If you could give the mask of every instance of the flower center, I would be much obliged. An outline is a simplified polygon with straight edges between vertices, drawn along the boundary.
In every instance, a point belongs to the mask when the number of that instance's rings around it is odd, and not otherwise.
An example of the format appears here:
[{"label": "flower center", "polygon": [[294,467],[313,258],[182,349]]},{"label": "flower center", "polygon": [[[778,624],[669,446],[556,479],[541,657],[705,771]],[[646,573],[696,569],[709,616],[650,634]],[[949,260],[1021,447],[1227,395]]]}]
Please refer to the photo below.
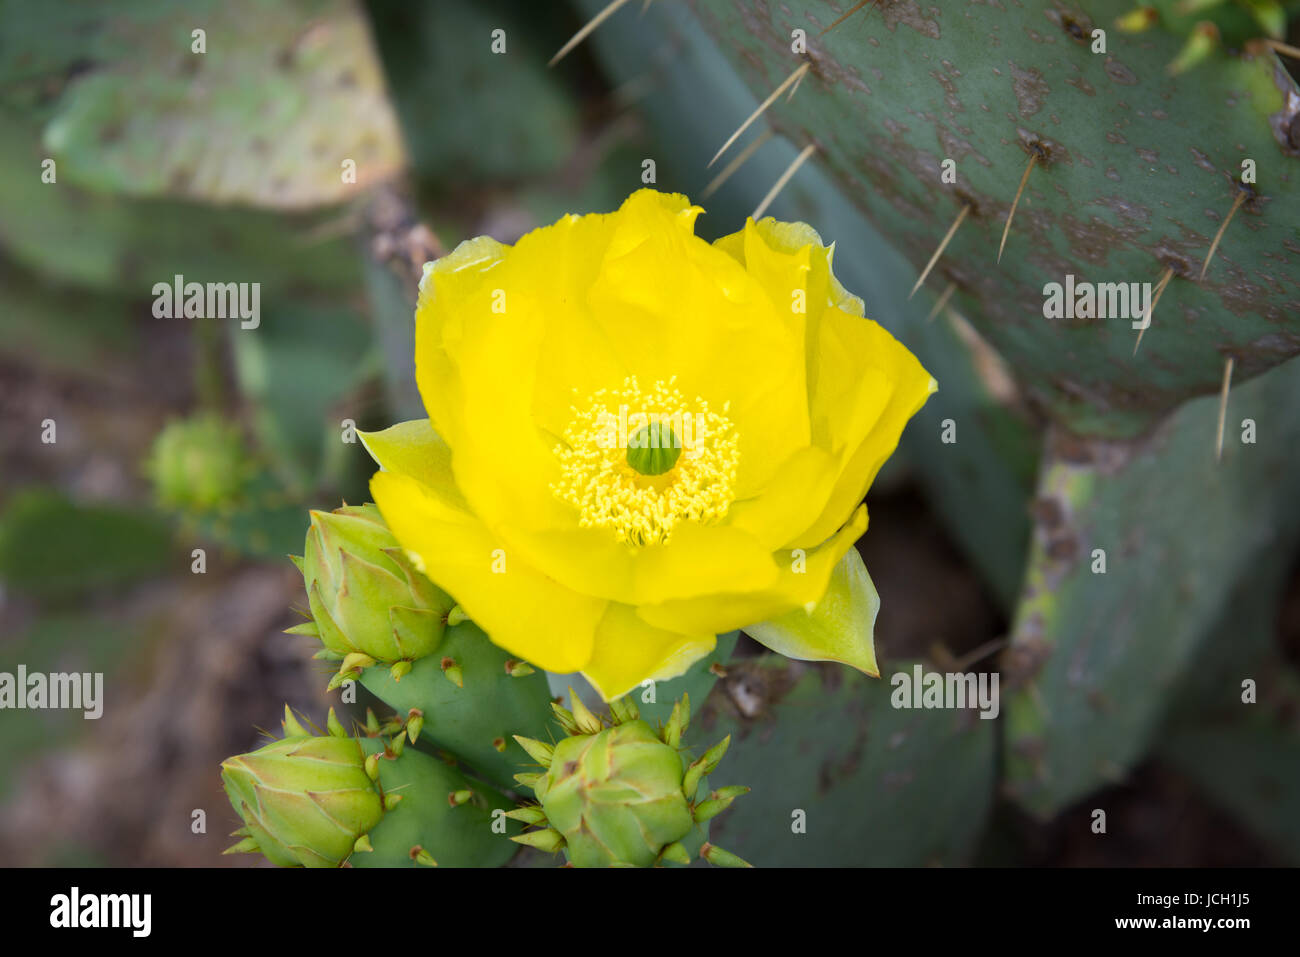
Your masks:
[{"label": "flower center", "polygon": [[576,406],[556,453],[563,476],[550,488],[555,495],[578,510],[580,527],[608,528],[622,541],[641,546],[666,542],[678,522],[689,521],[710,524],[723,519],[733,499],[739,454],[734,426],[728,416],[729,406],[716,413],[700,397],[690,402],[674,387],[675,378],[642,391],[636,377],[628,377],[619,389],[602,389],[590,397],[583,407]]}]

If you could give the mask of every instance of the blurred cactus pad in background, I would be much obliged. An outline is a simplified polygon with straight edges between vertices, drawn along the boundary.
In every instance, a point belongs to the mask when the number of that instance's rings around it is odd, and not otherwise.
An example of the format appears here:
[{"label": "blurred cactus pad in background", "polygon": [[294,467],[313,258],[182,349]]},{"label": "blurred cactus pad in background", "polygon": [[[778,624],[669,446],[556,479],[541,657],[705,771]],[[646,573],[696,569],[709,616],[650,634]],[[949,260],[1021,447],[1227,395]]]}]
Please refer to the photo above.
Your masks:
[{"label": "blurred cactus pad in background", "polygon": [[[1265,0],[1030,0],[1001,4],[904,0],[570,0],[4,2],[0,6],[0,673],[103,673],[104,711],[0,709],[0,859],[17,864],[467,866],[1293,865],[1300,863],[1300,74],[1300,3]],[[695,231],[709,241],[739,231],[754,213],[811,225],[834,250],[835,277],[940,383],[869,490],[870,528],[856,543],[880,597],[874,633],[879,674],[783,657],[736,631],[688,671],[605,704],[580,676],[549,674],[501,648],[395,538],[371,500],[364,434],[427,415],[415,384],[413,314],[424,265],[478,235],[507,244],[570,213],[610,212],[647,185],[704,206]]]}]

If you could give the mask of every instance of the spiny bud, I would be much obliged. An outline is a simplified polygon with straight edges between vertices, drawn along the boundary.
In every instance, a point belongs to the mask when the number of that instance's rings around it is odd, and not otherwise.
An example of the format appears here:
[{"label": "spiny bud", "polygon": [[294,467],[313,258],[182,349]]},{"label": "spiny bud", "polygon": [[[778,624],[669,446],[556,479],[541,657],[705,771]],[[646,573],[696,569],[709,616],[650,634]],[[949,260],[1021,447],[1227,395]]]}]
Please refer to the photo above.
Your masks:
[{"label": "spiny bud", "polygon": [[333,735],[300,734],[304,727],[286,710],[286,736],[252,752],[230,758],[222,763],[222,780],[232,805],[244,821],[243,833],[248,835],[230,850],[239,852],[257,850],[279,866],[337,866],[345,862],[358,843],[383,817],[386,800],[370,773],[369,763],[355,739]]},{"label": "spiny bud", "polygon": [[510,659],[505,662],[505,669],[506,673],[513,677],[524,677],[533,674],[535,670],[532,666],[524,662],[517,661]]},{"label": "spiny bud", "polygon": [[461,789],[449,793],[448,798],[448,802],[451,807],[457,807],[465,804],[471,800],[473,796],[473,792],[469,789]]},{"label": "spiny bud", "polygon": [[552,708],[569,735],[553,746],[516,735],[516,740],[536,760],[547,768],[546,772],[515,775],[521,786],[531,787],[539,805],[519,808],[509,814],[514,819],[546,828],[514,839],[534,846],[563,847],[571,866],[651,866],[657,863],[690,863],[685,841],[701,819],[717,815],[747,789],[740,787],[719,789],[696,808],[689,803],[704,776],[714,769],[725,753],[729,737],[713,747],[688,767],[678,745],[689,720],[689,701],[683,700],[674,708],[662,740],[626,699],[612,703],[609,728],[570,691],[574,711],[570,712],[555,704]]},{"label": "spiny bud", "polygon": [[446,618],[446,622],[448,626],[455,626],[470,620],[460,605],[456,604],[449,611]]},{"label": "spiny bud", "polygon": [[[331,512],[312,510],[303,557],[298,564],[303,575],[313,624],[327,658],[341,662],[338,673],[330,680],[330,689],[358,677],[361,671],[381,662],[389,665],[395,681],[409,673],[412,661],[432,653],[443,637],[445,617],[453,601],[418,571],[396,541],[374,504],[359,506],[344,506]],[[311,633],[300,625],[294,633]]]},{"label": "spiny bud", "polygon": [[462,670],[453,657],[444,657],[441,661],[441,667],[445,676],[454,684],[458,687],[464,688],[464,680]]}]

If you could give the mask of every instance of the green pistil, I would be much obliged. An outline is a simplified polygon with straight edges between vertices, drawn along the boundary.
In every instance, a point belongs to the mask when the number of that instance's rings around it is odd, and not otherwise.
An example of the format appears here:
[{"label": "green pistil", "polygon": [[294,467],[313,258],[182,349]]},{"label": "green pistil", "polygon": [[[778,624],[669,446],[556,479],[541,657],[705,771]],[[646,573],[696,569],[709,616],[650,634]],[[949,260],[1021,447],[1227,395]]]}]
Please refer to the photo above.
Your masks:
[{"label": "green pistil", "polygon": [[659,476],[671,470],[681,454],[681,443],[667,423],[654,423],[643,427],[631,437],[628,444],[627,459],[628,465],[640,474],[648,476]]}]

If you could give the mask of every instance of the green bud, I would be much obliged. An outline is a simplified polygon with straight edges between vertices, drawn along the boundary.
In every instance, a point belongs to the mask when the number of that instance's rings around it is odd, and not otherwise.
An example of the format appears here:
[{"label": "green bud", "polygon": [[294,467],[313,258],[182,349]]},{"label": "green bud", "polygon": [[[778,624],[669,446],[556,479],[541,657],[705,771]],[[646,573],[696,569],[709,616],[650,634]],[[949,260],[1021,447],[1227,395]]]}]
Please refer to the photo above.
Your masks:
[{"label": "green bud", "polygon": [[[454,602],[417,570],[397,542],[373,504],[345,506],[329,513],[313,509],[301,565],[314,628],[328,657],[343,662],[330,688],[359,675],[361,670],[380,662],[389,665],[396,680],[408,673],[411,661],[433,653],[445,633],[444,621]],[[294,633],[312,633],[299,625]]]},{"label": "green bud", "polygon": [[318,736],[294,734],[247,754],[229,758],[222,765],[222,777],[227,795],[244,822],[247,837],[231,850],[257,850],[279,866],[339,866],[350,856],[359,841],[382,819],[385,798],[367,772],[366,759],[356,739],[331,735]]},{"label": "green bud", "polygon": [[256,470],[238,427],[213,414],[201,414],[190,419],[170,421],[154,440],[144,471],[153,483],[156,500],[164,507],[209,511],[237,503]]},{"label": "green bud", "polygon": [[724,755],[730,740],[726,738],[688,766],[680,751],[681,737],[689,723],[689,701],[684,698],[674,708],[662,738],[639,716],[634,703],[626,698],[611,703],[609,728],[570,690],[573,712],[553,704],[553,711],[569,735],[553,746],[516,735],[516,740],[547,772],[515,775],[521,785],[532,788],[539,804],[521,807],[508,815],[529,824],[546,827],[514,839],[544,849],[563,847],[572,866],[652,866],[658,863],[689,864],[690,854],[684,842],[699,823],[725,810],[747,788],[735,787],[717,790],[696,808],[690,801],[702,778],[713,770]]}]

